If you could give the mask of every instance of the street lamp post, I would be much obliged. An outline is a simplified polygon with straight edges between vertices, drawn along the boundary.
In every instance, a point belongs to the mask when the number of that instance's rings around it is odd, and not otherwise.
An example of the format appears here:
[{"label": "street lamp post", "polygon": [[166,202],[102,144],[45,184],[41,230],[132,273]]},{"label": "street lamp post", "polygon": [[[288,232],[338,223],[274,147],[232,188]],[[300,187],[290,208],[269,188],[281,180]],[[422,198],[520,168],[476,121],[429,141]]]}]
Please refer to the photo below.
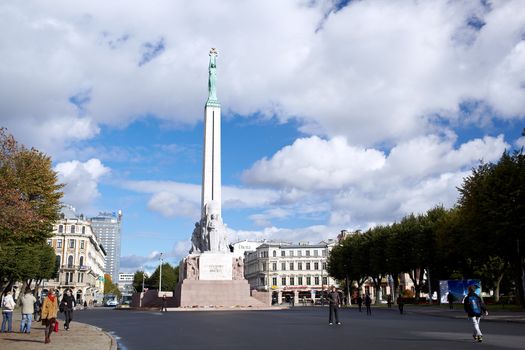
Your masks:
[{"label": "street lamp post", "polygon": [[163,253],[160,253],[160,260],[159,277],[159,294],[162,290],[162,267],[163,261],[162,257]]}]

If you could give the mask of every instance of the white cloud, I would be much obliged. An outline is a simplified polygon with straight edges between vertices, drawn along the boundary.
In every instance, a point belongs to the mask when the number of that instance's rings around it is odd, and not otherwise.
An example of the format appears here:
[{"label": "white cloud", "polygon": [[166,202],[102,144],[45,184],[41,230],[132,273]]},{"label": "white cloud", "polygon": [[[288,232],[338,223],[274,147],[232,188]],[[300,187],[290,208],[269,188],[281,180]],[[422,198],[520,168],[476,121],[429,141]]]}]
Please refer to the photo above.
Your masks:
[{"label": "white cloud", "polygon": [[102,164],[100,160],[94,158],[85,162],[81,162],[77,160],[57,164],[54,169],[58,174],[58,178],[59,182],[65,184],[64,193],[63,202],[74,206],[78,210],[85,211],[89,211],[94,201],[100,194],[98,190],[98,184],[103,175],[110,173],[110,169]]},{"label": "white cloud", "polygon": [[[155,250],[146,255],[141,255],[133,254],[121,257],[120,263],[121,271],[131,273],[144,270],[149,277],[159,265],[159,261],[161,252],[156,250]],[[186,256],[191,246],[190,240],[176,241],[170,250],[162,252],[163,261],[169,263],[174,267],[178,266],[179,261]]]},{"label": "white cloud", "polygon": [[285,147],[279,151],[269,160],[265,158],[255,164],[243,174],[244,181],[251,184],[261,183],[266,185],[277,184],[283,187],[292,187],[300,189],[318,190],[340,188],[345,185],[358,181],[364,175],[379,169],[384,165],[385,159],[384,155],[379,151],[367,149],[360,149],[349,145],[343,137],[337,137],[330,140],[323,140],[318,137],[315,136],[296,140],[293,145]]},{"label": "white cloud", "polygon": [[299,214],[308,206],[318,213],[329,213],[329,226],[366,228],[373,224],[390,222],[398,219],[412,212],[422,213],[436,205],[452,206],[456,202],[458,194],[456,188],[461,185],[463,178],[482,160],[486,162],[497,161],[508,145],[502,136],[478,138],[456,146],[456,136],[450,133],[442,137],[432,135],[412,139],[396,145],[387,156],[382,151],[371,149],[360,149],[347,143],[344,139],[321,140],[317,137],[304,138],[280,150],[271,158],[258,161],[243,174],[247,185],[267,186],[276,190],[297,188],[307,193],[293,204],[276,203],[273,209],[252,215],[252,220],[261,225],[269,225],[271,220]]},{"label": "white cloud", "polygon": [[[430,123],[428,117],[440,113],[447,118],[457,118],[458,104],[465,101],[483,101],[503,118],[524,117],[525,91],[522,87],[525,76],[523,29],[525,14],[520,0],[492,2],[488,7],[477,1],[464,2],[436,1],[394,3],[386,0],[350,2],[346,7],[325,17],[332,1],[257,1],[209,3],[159,0],[147,5],[140,2],[112,3],[100,0],[81,3],[61,3],[29,1],[0,6],[0,29],[4,34],[0,47],[0,119],[22,142],[39,147],[55,155],[72,142],[91,138],[99,132],[100,124],[121,127],[142,116],[153,115],[176,124],[193,124],[200,120],[206,89],[208,48],[219,47],[219,96],[226,111],[242,115],[260,114],[285,120],[296,117],[303,123],[302,131],[327,137],[344,135],[356,144],[373,145],[386,141],[394,142],[423,134]],[[152,59],[143,65],[145,47]]]}]

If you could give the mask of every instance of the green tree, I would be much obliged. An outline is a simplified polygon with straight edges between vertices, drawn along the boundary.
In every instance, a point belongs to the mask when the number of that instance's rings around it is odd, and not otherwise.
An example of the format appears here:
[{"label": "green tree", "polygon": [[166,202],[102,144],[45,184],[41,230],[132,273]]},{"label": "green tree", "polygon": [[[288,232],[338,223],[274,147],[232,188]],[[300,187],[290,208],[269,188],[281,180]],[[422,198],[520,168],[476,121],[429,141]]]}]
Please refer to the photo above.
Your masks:
[{"label": "green tree", "polygon": [[512,278],[515,283],[520,305],[525,306],[525,155],[522,150],[512,153],[504,152],[497,164],[482,164],[467,177],[460,188],[460,198],[458,202],[465,227],[465,237],[469,244],[465,245],[472,257],[481,263],[490,256],[497,256],[509,263],[512,269]]},{"label": "green tree", "polygon": [[107,295],[115,295],[118,297],[116,298],[121,298],[122,295],[117,285],[112,282],[112,280],[111,275],[107,274],[104,274],[104,294]]},{"label": "green tree", "polygon": [[[168,263],[162,263],[162,291],[174,291],[178,281],[179,269],[178,267],[174,268]],[[153,289],[159,289],[159,283],[160,267],[157,268],[148,280],[148,285]]]},{"label": "green tree", "polygon": [[144,280],[144,285],[147,286],[146,282],[148,281],[148,277],[146,273],[143,271],[137,271],[134,273],[133,282],[133,286],[136,291],[140,293],[141,292],[143,291],[142,286],[143,286],[143,282]]},{"label": "green tree", "polygon": [[59,217],[60,202],[62,185],[57,183],[57,175],[52,169],[51,159],[41,152],[35,149],[28,149],[18,143],[4,128],[0,128],[0,257],[17,261],[0,264],[0,290],[18,280],[44,278],[38,274],[46,274],[46,267],[54,262],[54,255],[39,255],[38,249],[47,249],[42,246],[52,234],[52,225]]}]

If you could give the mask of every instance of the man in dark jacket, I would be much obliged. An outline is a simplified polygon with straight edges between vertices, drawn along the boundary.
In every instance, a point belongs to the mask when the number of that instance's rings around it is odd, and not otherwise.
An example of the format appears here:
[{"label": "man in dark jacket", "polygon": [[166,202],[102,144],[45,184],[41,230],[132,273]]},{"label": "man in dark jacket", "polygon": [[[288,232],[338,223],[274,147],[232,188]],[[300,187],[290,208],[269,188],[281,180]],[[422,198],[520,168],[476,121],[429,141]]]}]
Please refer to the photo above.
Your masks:
[{"label": "man in dark jacket", "polygon": [[63,311],[65,316],[65,320],[64,327],[65,330],[69,330],[69,325],[72,320],[72,315],[75,303],[74,298],[72,295],[71,290],[67,289],[63,297],[59,307],[61,312]]},{"label": "man in dark jacket", "polygon": [[479,323],[482,315],[488,315],[486,307],[481,298],[476,294],[476,289],[479,287],[475,285],[472,285],[468,287],[469,294],[464,298],[464,309],[473,323],[474,331],[473,337],[476,342],[482,342],[482,335],[481,331],[479,327]]},{"label": "man in dark jacket", "polygon": [[340,321],[339,323],[338,313],[338,309],[341,302],[340,296],[335,287],[334,286],[331,288],[331,292],[328,294],[329,306],[329,325],[333,325],[333,317],[335,313],[335,318],[336,324],[340,325],[341,323]]}]

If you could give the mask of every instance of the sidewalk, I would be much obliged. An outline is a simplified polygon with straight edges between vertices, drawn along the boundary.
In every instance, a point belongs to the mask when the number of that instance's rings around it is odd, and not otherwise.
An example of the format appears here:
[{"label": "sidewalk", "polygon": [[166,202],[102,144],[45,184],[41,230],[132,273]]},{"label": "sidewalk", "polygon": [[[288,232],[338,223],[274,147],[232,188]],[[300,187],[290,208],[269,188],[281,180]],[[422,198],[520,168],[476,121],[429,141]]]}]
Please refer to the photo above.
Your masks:
[{"label": "sidewalk", "polygon": [[27,350],[47,348],[55,350],[89,350],[93,349],[102,350],[117,350],[116,340],[107,333],[96,327],[89,325],[72,321],[70,325],[70,331],[63,330],[64,321],[59,318],[59,324],[60,328],[58,332],[51,335],[51,344],[44,344],[44,326],[39,322],[32,322],[31,333],[19,333],[20,327],[21,314],[19,308],[13,312],[13,333],[0,333],[0,349],[21,350]]},{"label": "sidewalk", "polygon": [[[439,317],[443,317],[459,319],[464,319],[467,317],[463,309],[463,305],[454,305],[454,309],[450,310],[447,305],[445,306],[422,306],[406,304],[404,308],[404,312],[409,314],[412,313],[416,313]],[[521,311],[504,311],[500,310],[494,311],[489,310],[489,316],[483,316],[483,322],[502,322],[521,323],[525,324],[525,312]],[[397,305],[393,305],[391,310],[398,312]]]}]

